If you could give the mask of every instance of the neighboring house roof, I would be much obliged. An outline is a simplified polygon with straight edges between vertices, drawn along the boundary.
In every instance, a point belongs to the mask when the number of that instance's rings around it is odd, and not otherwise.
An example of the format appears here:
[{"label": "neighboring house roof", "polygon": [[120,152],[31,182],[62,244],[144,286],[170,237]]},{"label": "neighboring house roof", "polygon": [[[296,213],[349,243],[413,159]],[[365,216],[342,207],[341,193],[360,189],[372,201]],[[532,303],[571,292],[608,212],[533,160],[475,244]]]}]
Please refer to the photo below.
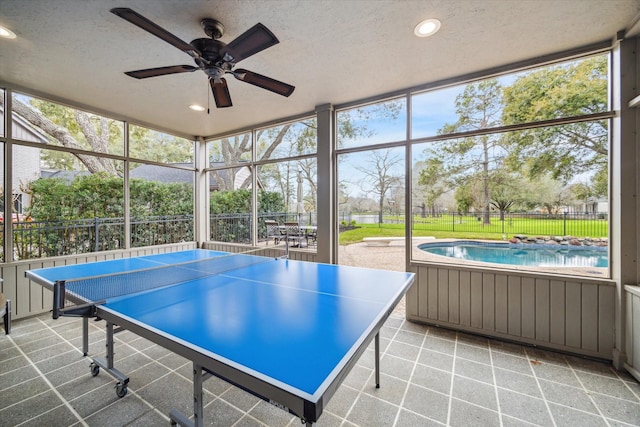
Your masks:
[{"label": "neighboring house roof", "polygon": [[[183,183],[192,184],[194,179],[193,171],[184,169],[147,164],[143,164],[130,171],[130,178],[166,183]],[[56,178],[63,179],[70,183],[75,177],[89,175],[89,171],[72,171],[48,169],[42,169],[40,175],[43,178]],[[250,174],[249,168],[243,165],[236,175],[234,185],[234,189],[238,189]],[[214,173],[210,173],[210,190],[214,191],[219,190],[219,186],[216,182]],[[224,180],[229,170],[222,169],[215,172]],[[191,167],[192,163],[172,163],[172,165]],[[261,187],[259,182],[258,186]]]},{"label": "neighboring house roof", "polygon": [[50,169],[41,169],[40,174],[40,178],[55,178],[62,179],[70,183],[77,177],[82,176],[90,175],[89,171],[73,171]]},{"label": "neighboring house roof", "polygon": [[[32,142],[47,144],[49,140],[45,134],[30,123],[14,112],[12,116],[13,135],[19,139]],[[0,134],[5,134],[4,121],[0,119]],[[4,108],[0,105],[0,116],[4,116]]]},{"label": "neighboring house roof", "polygon": [[[193,184],[194,175],[192,171],[183,169],[170,168],[158,165],[143,164],[130,171],[130,177],[165,183],[174,183],[179,182]],[[234,189],[238,189],[250,174],[250,170],[247,166],[242,166],[236,175],[234,185]],[[220,189],[214,174],[210,172],[209,176],[210,180],[210,190],[216,191]],[[221,169],[214,172],[224,180],[228,172],[226,169]],[[172,163],[172,165],[188,167],[192,167],[192,163]],[[211,163],[212,167],[223,165],[223,163]]]},{"label": "neighboring house roof", "polygon": [[[194,179],[193,171],[182,169],[170,168],[157,165],[143,164],[130,171],[130,178],[136,178],[165,183],[185,183],[192,184]],[[186,166],[192,166],[192,163],[173,163],[173,165]]]}]

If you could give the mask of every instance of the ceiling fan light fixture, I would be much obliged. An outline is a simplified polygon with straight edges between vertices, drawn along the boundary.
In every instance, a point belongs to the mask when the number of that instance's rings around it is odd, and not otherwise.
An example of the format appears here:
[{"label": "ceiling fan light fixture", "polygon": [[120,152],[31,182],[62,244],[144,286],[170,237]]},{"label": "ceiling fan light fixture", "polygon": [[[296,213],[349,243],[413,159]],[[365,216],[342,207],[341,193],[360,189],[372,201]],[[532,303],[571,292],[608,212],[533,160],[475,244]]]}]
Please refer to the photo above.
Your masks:
[{"label": "ceiling fan light fixture", "polygon": [[202,106],[197,104],[192,104],[188,107],[192,110],[200,112],[205,111],[205,107]]},{"label": "ceiling fan light fixture", "polygon": [[16,34],[14,32],[7,28],[3,26],[0,26],[0,37],[10,39],[14,39],[16,38]]},{"label": "ceiling fan light fixture", "polygon": [[416,26],[414,30],[414,34],[419,37],[426,37],[430,36],[434,34],[441,28],[441,23],[438,19],[432,18],[421,21]]}]

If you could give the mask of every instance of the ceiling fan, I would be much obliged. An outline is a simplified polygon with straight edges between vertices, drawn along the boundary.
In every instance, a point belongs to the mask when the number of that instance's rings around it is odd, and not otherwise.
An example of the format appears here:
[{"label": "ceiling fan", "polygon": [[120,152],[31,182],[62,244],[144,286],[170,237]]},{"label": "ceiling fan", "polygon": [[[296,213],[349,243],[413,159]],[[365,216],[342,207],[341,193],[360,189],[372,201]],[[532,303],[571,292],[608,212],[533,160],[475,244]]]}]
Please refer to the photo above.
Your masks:
[{"label": "ceiling fan", "polygon": [[148,19],[129,8],[115,8],[110,11],[120,17],[158,37],[168,43],[185,52],[192,57],[197,66],[185,65],[168,66],[125,72],[128,76],[140,79],[179,73],[192,72],[196,70],[202,70],[208,77],[217,108],[231,107],[232,103],[226,80],[222,77],[226,74],[231,74],[237,79],[287,97],[293,93],[295,87],[263,75],[244,69],[234,69],[235,65],[242,60],[247,58],[280,42],[273,33],[260,22],[227,44],[217,40],[224,34],[224,27],[220,22],[214,19],[206,18],[201,21],[204,32],[211,38],[199,38],[187,43]]}]

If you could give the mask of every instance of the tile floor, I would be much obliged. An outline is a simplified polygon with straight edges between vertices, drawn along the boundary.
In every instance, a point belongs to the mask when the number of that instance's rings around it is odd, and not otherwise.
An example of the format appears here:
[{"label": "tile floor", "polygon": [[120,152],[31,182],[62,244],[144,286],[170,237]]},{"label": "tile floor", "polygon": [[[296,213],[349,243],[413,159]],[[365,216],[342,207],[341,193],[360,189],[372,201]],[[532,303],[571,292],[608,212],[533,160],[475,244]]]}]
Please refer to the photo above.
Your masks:
[{"label": "tile floor", "polygon": [[[373,377],[374,355],[372,347],[367,350],[323,412],[316,426],[534,426],[640,426],[640,385],[628,374],[616,371],[608,364],[407,322],[402,316],[394,312],[381,331],[381,389],[375,389]],[[117,398],[112,377],[105,373],[92,377],[89,371],[90,360],[81,355],[81,320],[73,318],[51,319],[49,314],[14,322],[11,336],[0,335],[0,426],[148,426],[169,425],[167,414],[173,408],[192,415],[191,363],[127,331],[116,334],[116,367],[131,376],[129,392],[123,399]],[[213,377],[205,382],[205,424],[219,426],[300,426],[300,420],[277,408]],[[104,347],[104,322],[90,321],[90,354],[103,356]]]}]

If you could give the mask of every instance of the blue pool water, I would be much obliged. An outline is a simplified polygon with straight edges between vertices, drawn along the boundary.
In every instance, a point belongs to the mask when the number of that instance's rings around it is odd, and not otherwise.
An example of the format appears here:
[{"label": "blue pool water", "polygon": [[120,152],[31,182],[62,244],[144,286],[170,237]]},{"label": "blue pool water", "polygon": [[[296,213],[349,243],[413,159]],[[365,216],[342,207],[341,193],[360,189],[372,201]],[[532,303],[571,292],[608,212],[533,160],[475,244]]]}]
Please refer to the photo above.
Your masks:
[{"label": "blue pool water", "polygon": [[456,241],[458,242],[426,243],[418,246],[422,250],[434,254],[464,260],[515,265],[526,266],[551,267],[608,267],[608,252],[606,247],[580,246],[568,246],[537,244],[490,243],[467,241]]}]

